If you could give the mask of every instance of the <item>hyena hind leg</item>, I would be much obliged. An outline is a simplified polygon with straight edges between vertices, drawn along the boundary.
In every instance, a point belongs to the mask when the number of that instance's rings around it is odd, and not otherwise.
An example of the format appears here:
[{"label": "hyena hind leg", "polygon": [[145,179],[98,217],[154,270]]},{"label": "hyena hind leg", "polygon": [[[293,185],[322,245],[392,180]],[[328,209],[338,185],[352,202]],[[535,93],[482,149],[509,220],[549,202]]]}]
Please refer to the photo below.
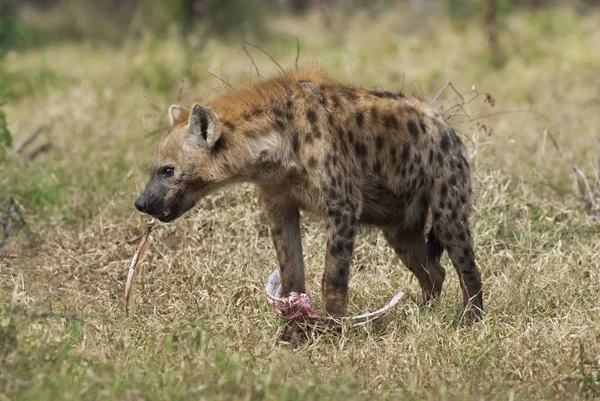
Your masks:
[{"label": "hyena hind leg", "polygon": [[[462,203],[459,199],[460,189],[449,187],[445,182],[437,187],[437,192],[432,204],[433,218],[431,233],[435,241],[439,241],[441,248],[447,251],[450,259],[456,270],[463,294],[463,302],[467,312],[475,320],[481,320],[483,312],[483,298],[481,276],[475,262],[475,256],[472,237],[469,223],[470,207],[468,200],[468,191],[460,196],[468,201]],[[432,243],[432,251],[436,245]]]},{"label": "hyena hind leg", "polygon": [[408,231],[394,227],[389,227],[382,230],[388,243],[394,250],[404,265],[415,275],[418,280],[422,290],[424,302],[426,303],[440,294],[445,277],[445,271],[439,262],[439,258],[434,258],[430,257],[429,244],[426,244],[423,232],[422,230]]}]

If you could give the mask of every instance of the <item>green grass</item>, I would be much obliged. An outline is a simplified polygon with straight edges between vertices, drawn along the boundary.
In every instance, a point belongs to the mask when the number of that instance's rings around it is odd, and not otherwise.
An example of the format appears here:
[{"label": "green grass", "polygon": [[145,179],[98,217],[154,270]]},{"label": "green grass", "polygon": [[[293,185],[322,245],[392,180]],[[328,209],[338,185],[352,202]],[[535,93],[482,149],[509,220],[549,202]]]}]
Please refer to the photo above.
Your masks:
[{"label": "green grass", "polygon": [[[580,165],[592,182],[597,168],[598,87],[600,16],[592,11],[584,16],[563,8],[535,13],[514,12],[503,17],[500,44],[506,60],[502,67],[491,66],[484,33],[475,22],[461,22],[460,28],[438,15],[417,19],[404,11],[382,13],[375,22],[366,13],[344,18],[333,9],[334,25],[326,29],[317,13],[298,19],[280,15],[266,26],[273,39],[263,44],[287,69],[295,64],[295,35],[301,40],[301,61],[318,61],[332,76],[344,82],[406,91],[432,99],[448,79],[469,99],[472,85],[496,98],[494,109],[480,97],[465,107],[470,116],[490,115],[472,122],[459,115],[452,118],[472,156],[477,198],[474,226],[477,260],[483,274],[487,320],[472,326],[461,325],[460,289],[447,257],[442,258],[448,274],[442,297],[427,308],[420,304],[418,286],[375,229],[360,232],[352,270],[350,313],[380,308],[397,290],[406,290],[407,298],[383,321],[363,330],[337,336],[322,336],[294,351],[275,343],[281,325],[263,296],[265,281],[277,262],[251,186],[236,187],[203,200],[192,212],[174,223],[156,226],[134,279],[130,318],[124,315],[122,299],[126,270],[146,220],[133,209],[133,201],[146,183],[146,169],[158,134],[164,129],[170,103],[190,104],[216,92],[218,84],[199,64],[206,65],[233,85],[242,85],[253,73],[251,62],[232,40],[209,40],[201,53],[187,53],[176,34],[147,35],[137,39],[125,38],[119,46],[91,40],[55,40],[8,54],[0,71],[0,82],[7,82],[3,110],[15,147],[43,124],[52,128],[22,156],[9,151],[0,176],[0,205],[11,195],[20,200],[31,228],[41,234],[42,244],[30,250],[24,235],[13,236],[0,260],[0,399],[30,400],[83,399],[161,400],[192,399],[296,400],[315,399],[463,400],[598,399],[600,395],[599,225],[573,186],[572,164]],[[325,238],[323,223],[307,215],[302,224],[308,287],[318,310],[323,307],[319,294]],[[258,52],[252,52],[264,77],[279,69]],[[47,140],[53,149],[28,162],[27,154]],[[447,89],[436,104],[447,109],[458,97]],[[489,135],[477,123],[493,128]]]}]

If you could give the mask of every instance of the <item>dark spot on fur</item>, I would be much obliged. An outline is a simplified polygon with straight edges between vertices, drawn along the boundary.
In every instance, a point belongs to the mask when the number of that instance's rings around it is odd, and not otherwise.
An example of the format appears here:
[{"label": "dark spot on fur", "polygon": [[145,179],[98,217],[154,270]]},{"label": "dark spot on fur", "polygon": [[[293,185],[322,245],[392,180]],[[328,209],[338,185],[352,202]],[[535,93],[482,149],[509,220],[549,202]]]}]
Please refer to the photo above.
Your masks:
[{"label": "dark spot on fur", "polygon": [[356,115],[356,123],[359,128],[362,128],[364,121],[364,115],[362,111],[358,111]]},{"label": "dark spot on fur", "polygon": [[388,91],[372,91],[371,94],[376,97],[381,98],[395,99],[404,97],[404,94],[401,92],[395,94]]},{"label": "dark spot on fur", "polygon": [[397,163],[396,162],[396,148],[391,148],[390,151],[390,157],[393,164]]},{"label": "dark spot on fur", "polygon": [[393,115],[385,115],[384,117],[383,115],[383,120],[384,126],[388,129],[394,129],[394,130],[398,128],[398,122],[395,116]]},{"label": "dark spot on fur", "polygon": [[348,139],[351,144],[354,142],[354,138],[353,133],[352,131],[348,131]]},{"label": "dark spot on fur", "polygon": [[310,157],[309,160],[308,165],[309,163],[309,167],[314,168],[317,166],[317,161],[315,157]]},{"label": "dark spot on fur", "polygon": [[441,189],[440,193],[442,198],[445,198],[447,196],[448,192],[448,188],[447,184],[444,183],[441,188]]},{"label": "dark spot on fur", "polygon": [[452,211],[451,215],[451,219],[454,220],[456,220],[458,217],[458,213],[456,208],[455,207]]},{"label": "dark spot on fur", "polygon": [[404,162],[408,161],[410,154],[410,145],[411,144],[407,143],[403,146],[402,155],[402,159]]},{"label": "dark spot on fur", "polygon": [[437,152],[436,155],[436,159],[439,165],[443,164],[443,157],[441,153],[442,152]]},{"label": "dark spot on fur", "polygon": [[318,129],[316,129],[314,133],[314,137],[317,139],[320,139],[321,137],[321,131]]},{"label": "dark spot on fur", "polygon": [[451,144],[450,139],[447,133],[444,133],[444,134],[442,137],[440,145],[442,150],[447,151],[449,150]]},{"label": "dark spot on fur", "polygon": [[353,89],[347,88],[345,88],[345,89],[342,94],[347,100],[353,101],[357,99],[357,96]]},{"label": "dark spot on fur", "polygon": [[460,241],[464,241],[466,240],[466,236],[464,232],[461,232],[459,235],[459,239]]},{"label": "dark spot on fur", "polygon": [[338,108],[340,104],[340,100],[338,96],[336,95],[332,95],[330,99],[333,105],[333,107],[337,109]]},{"label": "dark spot on fur", "polygon": [[354,238],[355,234],[355,229],[354,227],[349,225],[346,230],[346,231],[341,234],[344,237],[348,239],[350,239]]},{"label": "dark spot on fur", "polygon": [[449,180],[449,184],[452,186],[456,186],[457,184],[457,177],[454,175],[452,175]]},{"label": "dark spot on fur", "polygon": [[410,134],[416,139],[419,137],[419,129],[417,125],[414,120],[409,120],[407,124]]},{"label": "dark spot on fur", "polygon": [[314,110],[309,110],[307,113],[307,118],[310,122],[311,124],[315,124],[317,119],[317,116]]},{"label": "dark spot on fur", "polygon": [[246,120],[249,120],[255,117],[257,117],[263,113],[263,109],[259,107],[255,107],[246,113],[244,116]]},{"label": "dark spot on fur", "polygon": [[308,144],[311,144],[313,141],[313,135],[310,133],[308,133],[305,138],[305,142]]},{"label": "dark spot on fur", "polygon": [[381,136],[377,136],[376,139],[376,149],[379,151],[381,151],[384,145],[384,138]]},{"label": "dark spot on fur", "polygon": [[421,117],[419,120],[419,124],[423,133],[427,132],[426,127],[426,126],[423,119]]},{"label": "dark spot on fur", "polygon": [[374,166],[373,169],[374,173],[379,174],[381,171],[381,163],[378,161],[377,161]]},{"label": "dark spot on fur", "polygon": [[432,165],[433,159],[434,154],[432,149],[430,149],[428,159],[428,164]]},{"label": "dark spot on fur", "polygon": [[213,156],[220,152],[222,150],[226,148],[226,144],[225,139],[223,135],[221,135],[217,141],[214,144],[210,150],[211,155]]},{"label": "dark spot on fur", "polygon": [[359,142],[358,141],[355,145],[355,152],[358,157],[365,157],[367,154],[367,149],[365,145]]},{"label": "dark spot on fur", "polygon": [[226,121],[222,124],[231,131],[234,131],[236,127],[236,125],[228,121]]},{"label": "dark spot on fur", "polygon": [[335,124],[334,122],[334,118],[332,114],[329,114],[328,117],[328,122],[332,130],[332,128],[333,128]]},{"label": "dark spot on fur", "polygon": [[346,142],[342,140],[341,143],[342,148],[342,152],[346,155],[347,155],[349,151]]}]

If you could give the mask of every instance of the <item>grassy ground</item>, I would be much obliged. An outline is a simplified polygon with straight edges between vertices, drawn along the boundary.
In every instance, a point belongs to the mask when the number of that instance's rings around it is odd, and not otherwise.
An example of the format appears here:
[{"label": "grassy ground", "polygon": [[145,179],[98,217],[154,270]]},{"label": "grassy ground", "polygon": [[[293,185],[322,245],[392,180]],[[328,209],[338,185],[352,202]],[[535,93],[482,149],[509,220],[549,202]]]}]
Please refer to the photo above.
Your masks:
[{"label": "grassy ground", "polygon": [[[49,124],[53,149],[30,162],[11,154],[0,176],[0,199],[19,198],[32,229],[40,233],[41,244],[31,249],[24,234],[11,240],[0,258],[0,400],[89,399],[271,399],[366,399],[457,400],[600,399],[600,255],[599,226],[573,189],[573,163],[593,178],[596,172],[600,87],[600,14],[579,16],[567,8],[534,14],[512,14],[503,24],[500,47],[509,56],[501,68],[490,67],[484,33],[473,23],[454,25],[443,18],[388,13],[375,23],[364,16],[345,18],[335,15],[333,28],[325,28],[317,15],[298,20],[280,16],[269,24],[274,40],[264,45],[286,67],[294,66],[295,41],[284,34],[296,35],[301,41],[301,61],[318,61],[332,76],[349,83],[406,90],[431,99],[448,79],[468,98],[473,85],[496,98],[494,109],[480,97],[465,107],[470,116],[496,114],[473,121],[459,114],[452,119],[471,152],[478,197],[474,221],[477,260],[483,274],[487,320],[469,327],[460,324],[460,292],[452,266],[443,258],[449,273],[442,297],[427,309],[419,303],[419,287],[376,231],[364,230],[359,235],[352,276],[350,312],[374,310],[400,289],[410,296],[380,324],[338,337],[324,336],[294,351],[275,343],[280,324],[266,302],[263,284],[276,264],[275,253],[257,207],[254,189],[243,185],[206,199],[183,219],[156,227],[135,277],[131,317],[124,315],[122,297],[127,266],[147,220],[135,211],[132,203],[145,184],[147,164],[158,133],[165,127],[169,103],[190,104],[217,90],[218,83],[198,64],[209,66],[234,85],[242,85],[252,73],[252,66],[237,44],[210,40],[203,52],[191,55],[194,66],[174,35],[149,36],[117,46],[86,41],[60,42],[8,55],[1,69],[10,102],[3,107],[17,145],[42,124]],[[323,223],[306,215],[303,228],[309,290],[320,310],[319,286],[325,241]],[[277,72],[276,66],[256,52],[262,76]],[[447,89],[436,103],[441,107],[457,103],[457,96]],[[487,133],[478,123],[494,129]]]}]

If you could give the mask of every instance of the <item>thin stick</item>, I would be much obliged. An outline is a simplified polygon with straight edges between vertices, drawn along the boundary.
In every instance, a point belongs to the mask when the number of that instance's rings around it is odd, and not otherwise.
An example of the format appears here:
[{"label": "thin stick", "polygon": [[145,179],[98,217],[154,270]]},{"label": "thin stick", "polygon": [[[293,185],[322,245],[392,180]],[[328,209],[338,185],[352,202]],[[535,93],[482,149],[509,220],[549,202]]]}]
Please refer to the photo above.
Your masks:
[{"label": "thin stick", "polygon": [[246,40],[245,43],[261,51],[275,63],[281,71],[283,73],[285,73],[285,71],[282,66],[278,63],[274,57],[270,55],[267,51],[260,46],[252,43]]},{"label": "thin stick", "polygon": [[295,63],[295,69],[298,70],[298,66],[300,53],[300,43],[298,38],[296,37],[293,38],[296,40],[297,49]]},{"label": "thin stick", "polygon": [[131,262],[128,273],[125,290],[125,308],[126,316],[129,316],[128,311],[129,294],[130,294],[131,285],[136,266],[142,249],[147,241],[152,229],[156,222],[156,217],[153,217],[147,224],[146,230],[141,239],[136,249]]},{"label": "thin stick", "polygon": [[[584,183],[586,191],[590,201],[590,206],[595,207],[596,203],[590,186],[589,182],[587,178],[580,168],[576,165],[575,164],[573,168],[575,172],[579,177],[580,177],[582,182]],[[582,196],[586,196],[585,195],[582,190]]]},{"label": "thin stick", "polygon": [[261,78],[261,76],[258,68],[254,60],[248,51],[245,45],[243,45],[242,48],[243,50],[250,60],[256,71],[258,78]]},{"label": "thin stick", "polygon": [[24,151],[26,147],[27,147],[37,139],[40,134],[49,129],[49,125],[43,125],[38,128],[16,149],[16,153],[20,154]]},{"label": "thin stick", "polygon": [[208,72],[216,79],[221,83],[231,89],[233,89],[233,86],[228,83],[227,81],[220,77],[213,71],[207,67],[201,64],[197,63],[195,63],[202,67]]},{"label": "thin stick", "polygon": [[440,90],[436,95],[430,102],[430,105],[432,105],[438,98],[446,88],[451,87],[456,94],[460,97],[462,103],[466,102],[465,101],[464,97],[460,94],[452,84],[451,81],[447,81],[446,83]]},{"label": "thin stick", "polygon": [[40,155],[51,150],[54,146],[51,142],[44,144],[35,149],[29,156],[29,160],[32,161]]}]

